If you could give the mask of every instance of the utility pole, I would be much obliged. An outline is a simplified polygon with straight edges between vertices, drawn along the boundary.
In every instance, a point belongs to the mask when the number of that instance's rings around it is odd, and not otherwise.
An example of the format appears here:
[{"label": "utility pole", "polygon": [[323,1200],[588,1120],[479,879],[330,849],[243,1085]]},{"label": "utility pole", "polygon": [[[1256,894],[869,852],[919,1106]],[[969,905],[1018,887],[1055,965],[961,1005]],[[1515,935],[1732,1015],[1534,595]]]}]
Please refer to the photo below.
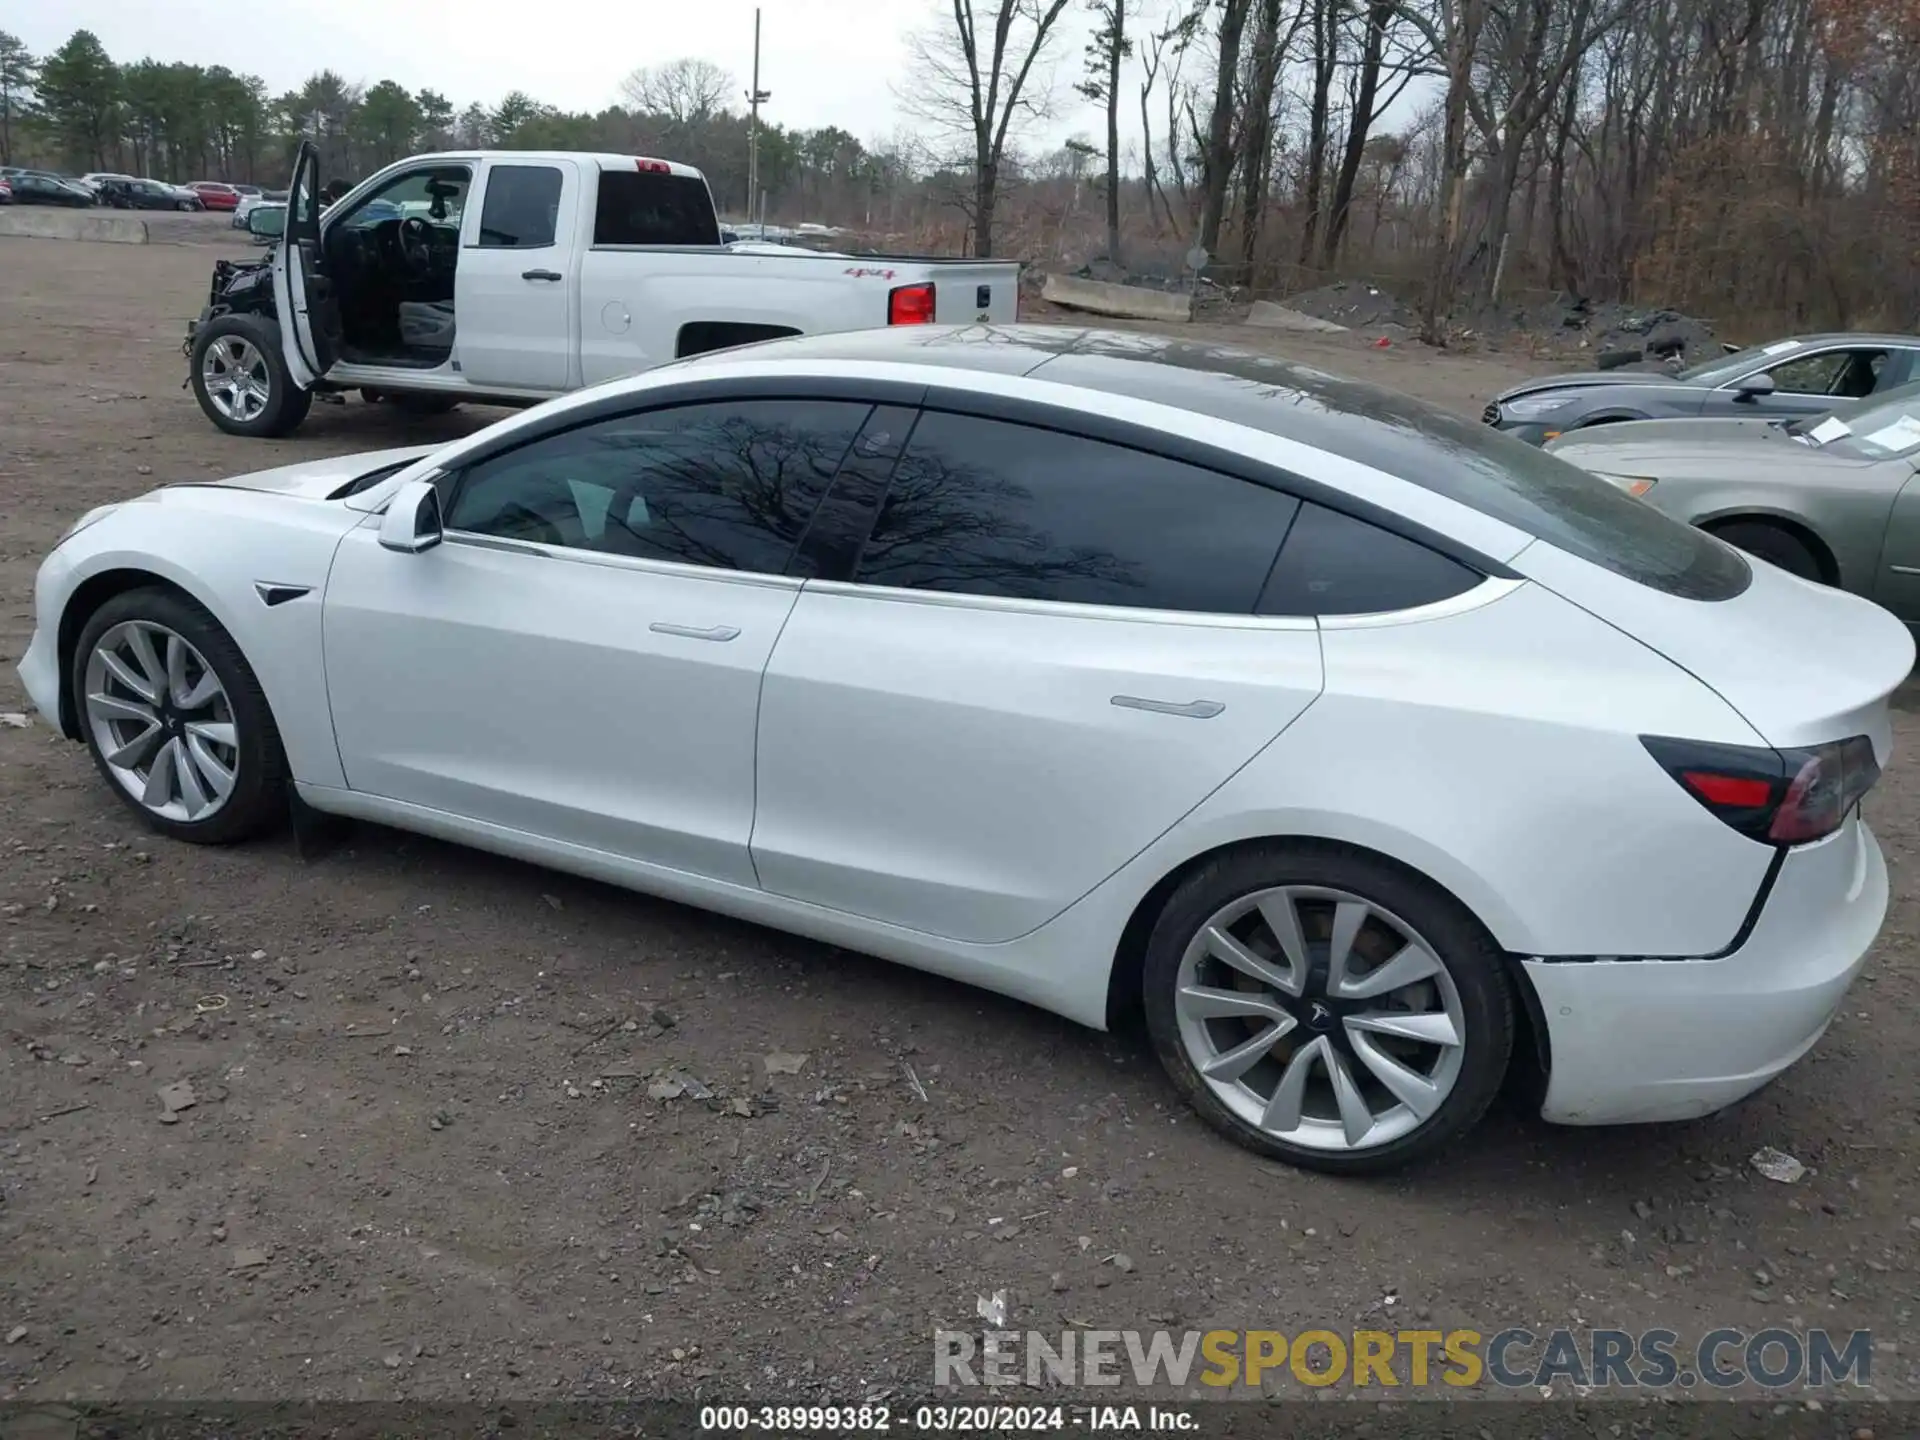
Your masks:
[{"label": "utility pole", "polygon": [[757,199],[764,210],[764,201],[759,199],[758,174],[758,110],[760,105],[770,99],[770,92],[760,88],[759,77],[761,11],[756,7],[754,23],[754,39],[751,89],[747,92],[750,108],[749,135],[749,169],[747,193],[747,213],[749,221],[753,219]]}]

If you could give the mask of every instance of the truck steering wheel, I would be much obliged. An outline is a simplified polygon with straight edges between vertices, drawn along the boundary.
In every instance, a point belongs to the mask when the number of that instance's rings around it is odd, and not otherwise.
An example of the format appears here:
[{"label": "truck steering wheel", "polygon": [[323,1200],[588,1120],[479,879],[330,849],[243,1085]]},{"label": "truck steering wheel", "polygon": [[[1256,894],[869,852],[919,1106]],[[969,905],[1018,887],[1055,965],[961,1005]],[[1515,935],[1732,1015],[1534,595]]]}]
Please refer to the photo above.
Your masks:
[{"label": "truck steering wheel", "polygon": [[432,266],[432,228],[427,221],[417,216],[408,216],[401,221],[396,234],[403,264],[418,277],[424,278],[430,273]]}]

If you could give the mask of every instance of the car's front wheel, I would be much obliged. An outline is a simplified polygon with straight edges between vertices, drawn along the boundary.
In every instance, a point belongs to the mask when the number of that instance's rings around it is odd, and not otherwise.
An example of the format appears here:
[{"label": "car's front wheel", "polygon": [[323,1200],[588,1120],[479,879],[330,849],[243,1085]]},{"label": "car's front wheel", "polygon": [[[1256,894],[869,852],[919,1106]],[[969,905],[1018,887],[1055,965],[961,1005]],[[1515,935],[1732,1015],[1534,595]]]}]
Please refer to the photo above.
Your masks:
[{"label": "car's front wheel", "polygon": [[1146,1017],[1156,1050],[1172,1078],[1205,1121],[1250,1150],[1297,1165],[1337,1173],[1378,1173],[1429,1156],[1479,1121],[1501,1086],[1514,1042],[1514,998],[1499,951],[1472,916],[1439,889],[1378,857],[1341,847],[1275,844],[1230,853],[1190,875],[1170,897],[1150,937],[1143,976]]},{"label": "car's front wheel", "polygon": [[155,829],[179,839],[212,845],[240,841],[270,826],[286,813],[286,767],[278,731],[258,679],[230,635],[202,607],[174,591],[145,587],[110,598],[84,625],[71,661],[73,703],[96,765],[123,801]]},{"label": "car's front wheel", "polygon": [[274,322],[260,316],[231,314],[211,319],[196,335],[190,361],[190,379],[195,396],[207,418],[226,433],[255,438],[276,438],[291,433],[304,420],[312,405],[312,394],[295,384],[281,352],[279,329]]}]

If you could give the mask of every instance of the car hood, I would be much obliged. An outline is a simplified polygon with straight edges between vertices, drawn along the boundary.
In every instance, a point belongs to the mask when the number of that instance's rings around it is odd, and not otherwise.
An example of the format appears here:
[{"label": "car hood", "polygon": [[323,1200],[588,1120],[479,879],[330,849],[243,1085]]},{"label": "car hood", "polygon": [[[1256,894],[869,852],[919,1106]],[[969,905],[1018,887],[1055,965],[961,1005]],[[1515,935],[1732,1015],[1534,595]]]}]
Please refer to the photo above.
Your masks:
[{"label": "car hood", "polygon": [[1628,423],[1578,431],[1547,444],[1548,452],[1590,471],[1658,478],[1697,476],[1747,480],[1774,476],[1794,478],[1835,467],[1856,468],[1872,462],[1846,457],[1803,443],[1764,421],[1688,421]]},{"label": "car hood", "polygon": [[189,482],[175,488],[226,488],[276,493],[303,499],[323,499],[364,474],[414,461],[433,453],[440,445],[421,445],[338,456],[209,481]]},{"label": "car hood", "polygon": [[1672,386],[1682,384],[1674,375],[1665,372],[1613,370],[1607,371],[1580,372],[1544,377],[1522,383],[1500,393],[1495,399],[1501,401],[1555,390],[1574,390],[1607,386]]}]

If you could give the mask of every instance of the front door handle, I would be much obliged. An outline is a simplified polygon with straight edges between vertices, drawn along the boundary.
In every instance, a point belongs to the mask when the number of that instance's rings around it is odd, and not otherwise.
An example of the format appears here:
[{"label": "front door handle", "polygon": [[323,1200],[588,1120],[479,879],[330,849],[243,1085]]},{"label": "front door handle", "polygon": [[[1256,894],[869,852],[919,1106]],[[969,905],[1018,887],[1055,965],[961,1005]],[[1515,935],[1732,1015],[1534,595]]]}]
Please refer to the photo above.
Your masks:
[{"label": "front door handle", "polygon": [[1181,703],[1118,694],[1110,699],[1114,706],[1186,718],[1209,719],[1221,714],[1225,707],[1221,702],[1209,700],[1198,700]]},{"label": "front door handle", "polygon": [[727,626],[697,627],[654,621],[649,627],[652,632],[661,634],[708,641],[725,642],[737,638],[740,633],[739,628]]},{"label": "front door handle", "polygon": [[522,272],[522,280],[534,281],[559,282],[564,278],[561,273],[555,271],[543,269],[533,269]]}]

